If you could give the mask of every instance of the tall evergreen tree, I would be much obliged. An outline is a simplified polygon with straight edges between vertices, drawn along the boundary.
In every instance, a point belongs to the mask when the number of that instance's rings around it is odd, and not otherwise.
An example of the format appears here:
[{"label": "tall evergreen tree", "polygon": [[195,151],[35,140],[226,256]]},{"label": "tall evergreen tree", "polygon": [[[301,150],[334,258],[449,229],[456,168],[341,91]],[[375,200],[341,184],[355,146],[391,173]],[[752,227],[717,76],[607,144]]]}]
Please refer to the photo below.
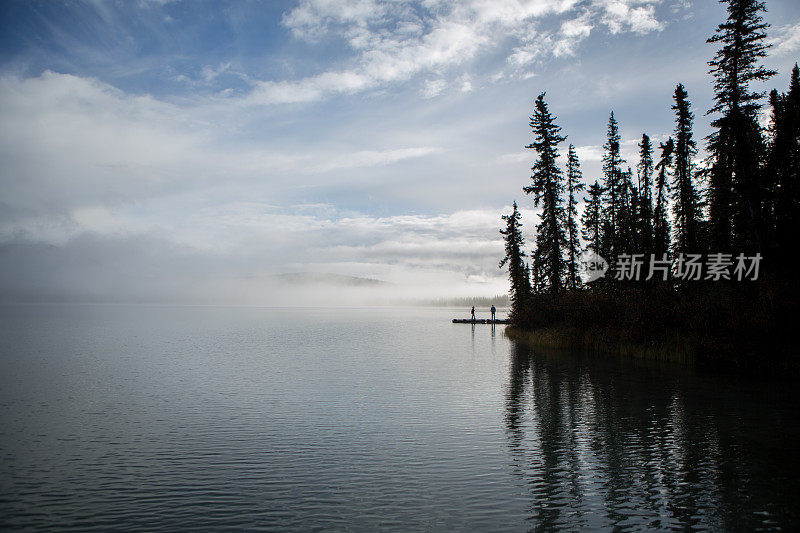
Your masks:
[{"label": "tall evergreen tree", "polygon": [[669,222],[667,217],[669,186],[669,177],[667,173],[672,166],[674,147],[674,141],[671,137],[664,143],[660,143],[660,158],[655,168],[658,172],[655,183],[656,195],[656,200],[654,210],[654,240],[653,252],[658,260],[665,254],[669,252],[670,236],[670,231]]},{"label": "tall evergreen tree", "polygon": [[768,184],[770,193],[769,210],[770,221],[772,226],[771,249],[779,254],[782,274],[797,276],[797,265],[800,260],[800,253],[797,246],[797,231],[800,226],[800,70],[796,63],[791,74],[789,92],[781,95],[774,89],[770,95],[770,103],[772,107],[772,136],[766,173],[770,180]]},{"label": "tall evergreen tree", "polygon": [[531,283],[531,272],[528,263],[524,261],[523,266],[523,270],[522,289],[521,289],[528,299],[534,292]]},{"label": "tall evergreen tree", "polygon": [[622,208],[624,185],[621,166],[624,161],[621,157],[620,137],[618,124],[612,111],[609,119],[607,133],[607,140],[604,145],[603,166],[603,182],[602,186],[605,193],[603,216],[604,233],[603,238],[603,256],[610,264],[614,264],[614,259],[620,248],[619,219]]},{"label": "tall evergreen tree", "polygon": [[532,253],[530,268],[530,281],[533,294],[540,294],[546,292],[548,288],[548,282],[545,273],[544,258],[537,248]]},{"label": "tall evergreen tree", "polygon": [[534,149],[537,154],[537,160],[532,168],[532,185],[522,188],[526,193],[534,195],[534,205],[542,205],[541,222],[537,225],[536,248],[542,257],[544,273],[548,283],[548,289],[552,292],[559,292],[562,288],[566,264],[562,256],[566,243],[562,222],[566,219],[562,198],[564,187],[562,171],[558,168],[556,161],[559,155],[557,145],[567,138],[559,133],[561,128],[556,125],[544,99],[545,93],[541,93],[536,100],[534,112],[530,119],[530,125],[534,134],[534,140],[527,148]]},{"label": "tall evergreen tree", "polygon": [[617,246],[620,252],[627,253],[633,253],[637,251],[637,239],[636,235],[637,223],[637,205],[638,191],[633,184],[633,174],[631,168],[629,167],[621,173],[621,182],[617,233],[618,237]]},{"label": "tall evergreen tree", "polygon": [[675,253],[696,252],[698,244],[697,237],[698,217],[699,219],[698,196],[693,181],[693,158],[697,151],[692,132],[692,124],[694,116],[690,109],[690,104],[686,90],[682,84],[677,84],[674,94],[675,103],[672,107],[676,114],[674,157],[673,192],[673,212],[675,219]]},{"label": "tall evergreen tree", "polygon": [[638,205],[638,237],[639,249],[648,257],[653,251],[653,214],[652,191],[652,179],[654,166],[652,145],[648,135],[643,134],[641,141],[638,145],[639,149],[639,161],[637,169],[639,196]]},{"label": "tall evergreen tree", "polygon": [[587,247],[594,253],[602,256],[603,222],[602,207],[603,197],[603,190],[598,181],[588,187],[588,196],[585,197],[585,205],[581,221],[582,225],[582,236],[587,243]]},{"label": "tall evergreen tree", "polygon": [[567,244],[567,288],[573,289],[580,285],[580,279],[578,272],[578,261],[581,251],[580,239],[578,234],[577,213],[577,201],[576,194],[585,189],[581,179],[582,175],[578,157],[574,147],[571,143],[568,148],[566,185],[567,193],[566,222]]},{"label": "tall evergreen tree", "polygon": [[527,300],[530,293],[530,284],[526,266],[523,259],[526,255],[523,250],[524,240],[521,230],[522,226],[521,217],[516,202],[514,201],[512,214],[500,217],[506,222],[506,228],[499,231],[503,236],[505,244],[505,255],[499,264],[500,269],[508,264],[510,287],[510,297],[513,316]]},{"label": "tall evergreen tree", "polygon": [[761,211],[765,193],[759,170],[759,162],[763,139],[756,117],[765,93],[751,90],[749,84],[769,79],[775,72],[764,67],[761,62],[770,46],[765,43],[767,24],[763,22],[764,3],[757,0],[719,0],[727,5],[727,19],[706,42],[720,43],[721,47],[709,64],[711,73],[714,77],[715,103],[708,113],[721,114],[711,123],[716,130],[708,137],[708,146],[712,162],[709,191],[711,246],[719,251],[731,249],[732,239],[742,248],[759,249],[763,232]]}]

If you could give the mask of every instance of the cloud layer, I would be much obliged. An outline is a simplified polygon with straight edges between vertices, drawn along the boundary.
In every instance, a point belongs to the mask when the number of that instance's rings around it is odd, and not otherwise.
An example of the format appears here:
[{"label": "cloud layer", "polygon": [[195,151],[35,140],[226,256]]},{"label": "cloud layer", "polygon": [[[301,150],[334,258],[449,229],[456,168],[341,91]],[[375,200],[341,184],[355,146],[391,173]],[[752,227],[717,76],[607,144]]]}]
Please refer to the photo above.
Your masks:
[{"label": "cloud layer", "polygon": [[[315,42],[335,36],[344,40],[353,53],[347,68],[330,70],[294,81],[260,81],[242,101],[248,105],[290,103],[316,101],[335,94],[353,94],[408,80],[419,74],[445,75],[454,69],[474,61],[484,54],[496,53],[504,48],[508,50],[506,61],[511,70],[495,72],[495,79],[516,73],[549,56],[574,56],[578,46],[592,31],[597,20],[613,34],[630,31],[640,34],[661,30],[664,25],[655,18],[655,0],[596,0],[579,9],[577,0],[465,0],[461,1],[429,0],[418,4],[372,0],[362,0],[352,3],[331,2],[327,0],[302,0],[298,6],[284,15],[282,22],[297,39]],[[447,82],[441,78],[427,82],[422,94],[428,98],[441,94]],[[540,30],[540,21],[552,15],[570,16],[555,30]]]},{"label": "cloud layer", "polygon": [[[543,90],[582,160],[585,182],[599,178],[600,148],[609,110],[618,112],[631,167],[642,130],[659,140],[671,131],[670,91],[678,81],[685,81],[699,117],[712,96],[705,86],[707,21],[722,14],[719,5],[693,5],[683,0],[487,0],[353,1],[299,0],[282,8],[243,3],[220,10],[204,3],[160,2],[23,5],[0,24],[9,44],[0,62],[0,298],[282,303],[290,296],[274,283],[275,273],[322,272],[376,278],[393,283],[382,297],[489,295],[505,292],[508,283],[497,265],[502,253],[500,216],[513,200],[531,206],[520,188],[528,182],[532,160],[528,122],[532,99]],[[772,31],[776,67],[785,68],[797,46],[797,8],[787,3],[781,24]],[[534,240],[535,213],[523,208],[527,240]],[[364,302],[376,294],[349,295]],[[292,297],[311,303],[310,295]]]}]

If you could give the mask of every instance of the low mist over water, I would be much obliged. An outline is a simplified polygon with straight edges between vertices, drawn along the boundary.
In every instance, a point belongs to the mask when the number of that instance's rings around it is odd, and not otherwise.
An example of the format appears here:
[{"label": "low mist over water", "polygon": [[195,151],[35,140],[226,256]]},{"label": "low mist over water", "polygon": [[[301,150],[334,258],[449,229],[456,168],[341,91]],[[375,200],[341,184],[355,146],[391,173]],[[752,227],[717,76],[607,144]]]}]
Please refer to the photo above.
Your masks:
[{"label": "low mist over water", "polygon": [[210,528],[409,530],[423,529],[526,530],[534,528],[678,528],[719,529],[794,528],[800,523],[794,506],[800,475],[794,456],[800,440],[796,414],[800,398],[792,386],[723,378],[686,368],[536,351],[509,342],[500,327],[449,323],[451,318],[468,314],[465,309],[295,309],[90,305],[3,305],[0,329],[0,527],[42,529],[56,526],[75,530]]}]

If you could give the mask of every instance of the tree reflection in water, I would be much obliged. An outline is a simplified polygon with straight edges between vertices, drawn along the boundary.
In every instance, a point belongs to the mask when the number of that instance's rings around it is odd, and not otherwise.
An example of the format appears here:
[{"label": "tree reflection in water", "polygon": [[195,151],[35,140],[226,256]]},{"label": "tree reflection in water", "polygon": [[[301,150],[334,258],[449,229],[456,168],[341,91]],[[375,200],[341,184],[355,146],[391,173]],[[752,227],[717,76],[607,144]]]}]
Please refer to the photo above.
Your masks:
[{"label": "tree reflection in water", "polygon": [[793,454],[800,442],[800,426],[797,421],[798,395],[788,383],[765,383],[698,372],[691,369],[535,349],[514,343],[511,351],[510,376],[506,394],[506,430],[515,474],[519,476],[530,495],[530,518],[532,529],[572,528],[684,528],[722,530],[792,528],[800,525],[794,503],[800,492],[800,470]]}]

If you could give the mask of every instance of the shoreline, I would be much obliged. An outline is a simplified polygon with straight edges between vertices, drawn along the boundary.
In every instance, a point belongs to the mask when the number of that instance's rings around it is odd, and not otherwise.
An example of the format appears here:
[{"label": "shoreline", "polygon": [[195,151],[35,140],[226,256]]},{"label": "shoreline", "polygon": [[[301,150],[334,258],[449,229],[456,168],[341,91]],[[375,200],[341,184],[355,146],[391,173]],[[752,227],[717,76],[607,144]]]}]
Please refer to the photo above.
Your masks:
[{"label": "shoreline", "polygon": [[719,350],[712,354],[712,343],[707,339],[701,339],[687,335],[672,334],[667,339],[659,341],[653,340],[648,344],[639,343],[619,338],[621,332],[609,330],[582,331],[575,328],[546,327],[535,330],[529,330],[510,325],[504,329],[504,334],[511,340],[533,348],[541,348],[558,351],[579,353],[604,357],[673,364],[741,375],[750,374],[754,376],[795,380],[800,376],[800,369],[790,359],[764,357],[749,360],[738,357],[723,357]]},{"label": "shoreline", "polygon": [[593,354],[660,361],[667,361],[689,365],[694,365],[703,360],[699,355],[699,342],[682,338],[676,335],[668,341],[657,342],[653,341],[648,345],[614,338],[613,333],[608,331],[581,331],[576,328],[542,328],[535,330],[526,330],[511,325],[505,328],[505,333],[508,338],[531,346],[559,350],[576,350]]}]

